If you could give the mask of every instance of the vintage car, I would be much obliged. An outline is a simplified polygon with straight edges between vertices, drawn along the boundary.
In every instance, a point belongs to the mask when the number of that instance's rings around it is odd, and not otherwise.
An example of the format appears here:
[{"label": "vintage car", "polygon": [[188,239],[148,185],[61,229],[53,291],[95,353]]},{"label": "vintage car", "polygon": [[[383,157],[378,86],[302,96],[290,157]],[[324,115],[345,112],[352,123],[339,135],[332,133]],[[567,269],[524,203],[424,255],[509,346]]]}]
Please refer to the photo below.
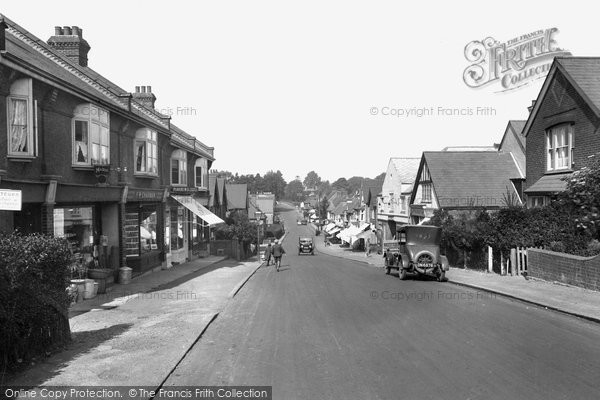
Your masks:
[{"label": "vintage car", "polygon": [[309,254],[314,255],[314,243],[313,238],[307,237],[301,237],[299,238],[298,251],[298,255],[303,254]]},{"label": "vintage car", "polygon": [[449,265],[446,256],[440,254],[441,228],[432,226],[410,225],[403,225],[398,228],[397,233],[398,241],[385,241],[383,245],[386,273],[389,274],[391,269],[397,269],[400,279],[405,280],[409,274],[426,275],[432,275],[436,277],[438,281],[446,281],[445,274],[449,269]]}]

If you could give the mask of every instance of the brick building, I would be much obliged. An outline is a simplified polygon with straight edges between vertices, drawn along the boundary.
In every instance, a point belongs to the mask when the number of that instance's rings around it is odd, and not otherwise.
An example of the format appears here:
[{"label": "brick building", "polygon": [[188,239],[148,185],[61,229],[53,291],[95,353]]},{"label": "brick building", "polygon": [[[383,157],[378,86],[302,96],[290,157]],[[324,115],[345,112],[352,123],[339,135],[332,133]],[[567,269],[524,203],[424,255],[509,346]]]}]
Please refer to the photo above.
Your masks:
[{"label": "brick building", "polygon": [[115,269],[124,266],[131,266],[136,273],[199,255],[193,247],[208,240],[207,225],[219,222],[207,214],[200,220],[198,210],[209,202],[208,181],[206,175],[214,159],[214,150],[172,124],[169,118],[154,110],[155,97],[149,86],[140,86],[131,94],[88,67],[88,52],[90,48],[79,27],[56,27],[54,34],[46,43],[0,14],[0,167],[0,190],[17,190],[23,194],[21,211],[0,211],[0,231],[40,232],[68,237],[75,253],[85,260],[101,258],[105,266]]}]

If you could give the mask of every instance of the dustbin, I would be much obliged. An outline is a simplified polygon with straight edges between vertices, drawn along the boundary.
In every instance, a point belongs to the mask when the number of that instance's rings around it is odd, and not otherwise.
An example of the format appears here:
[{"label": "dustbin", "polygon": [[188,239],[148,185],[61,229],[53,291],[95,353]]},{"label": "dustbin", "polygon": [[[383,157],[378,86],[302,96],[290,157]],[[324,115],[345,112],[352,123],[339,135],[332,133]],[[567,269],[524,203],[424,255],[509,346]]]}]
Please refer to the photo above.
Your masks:
[{"label": "dustbin", "polygon": [[85,279],[84,289],[83,294],[83,298],[86,299],[90,299],[95,297],[96,296],[96,292],[94,289],[98,290],[97,289],[97,285],[95,285],[95,281],[92,279]]},{"label": "dustbin", "polygon": [[122,284],[129,284],[131,280],[132,270],[131,268],[127,267],[123,267],[119,269],[119,283]]}]

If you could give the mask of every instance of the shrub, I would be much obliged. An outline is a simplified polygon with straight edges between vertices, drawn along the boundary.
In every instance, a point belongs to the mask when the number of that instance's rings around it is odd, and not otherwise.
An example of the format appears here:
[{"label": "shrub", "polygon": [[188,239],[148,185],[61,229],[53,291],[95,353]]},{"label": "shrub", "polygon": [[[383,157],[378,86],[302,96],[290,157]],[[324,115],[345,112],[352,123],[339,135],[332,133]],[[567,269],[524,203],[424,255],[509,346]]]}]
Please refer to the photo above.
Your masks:
[{"label": "shrub", "polygon": [[38,234],[23,236],[18,233],[0,234],[0,338],[0,360],[2,370],[13,369],[21,362],[47,353],[55,347],[63,345],[70,340],[70,330],[68,318],[69,301],[66,289],[69,284],[71,254],[68,242],[64,239]]}]

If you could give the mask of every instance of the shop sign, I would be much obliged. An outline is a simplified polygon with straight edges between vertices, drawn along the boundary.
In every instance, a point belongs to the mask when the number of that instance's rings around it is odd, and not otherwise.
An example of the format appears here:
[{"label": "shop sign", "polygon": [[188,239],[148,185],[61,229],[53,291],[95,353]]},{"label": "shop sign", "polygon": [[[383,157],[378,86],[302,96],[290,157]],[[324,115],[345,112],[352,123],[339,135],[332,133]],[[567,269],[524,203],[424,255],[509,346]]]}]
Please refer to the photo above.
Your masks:
[{"label": "shop sign", "polygon": [[15,211],[21,211],[22,207],[22,191],[18,190],[0,189],[0,210]]},{"label": "shop sign", "polygon": [[196,193],[200,190],[196,187],[176,187],[174,186],[170,188],[171,193],[182,194],[186,194],[186,193],[190,194],[192,193]]},{"label": "shop sign", "polygon": [[127,201],[162,201],[164,196],[164,192],[162,191],[135,190],[129,189],[127,196]]}]

